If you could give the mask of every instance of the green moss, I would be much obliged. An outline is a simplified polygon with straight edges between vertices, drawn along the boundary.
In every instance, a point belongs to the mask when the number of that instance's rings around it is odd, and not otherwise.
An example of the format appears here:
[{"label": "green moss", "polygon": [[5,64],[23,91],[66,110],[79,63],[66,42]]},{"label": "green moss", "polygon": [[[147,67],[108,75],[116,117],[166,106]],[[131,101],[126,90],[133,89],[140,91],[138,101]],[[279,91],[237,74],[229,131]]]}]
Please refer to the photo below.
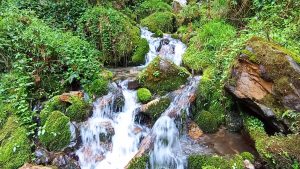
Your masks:
[{"label": "green moss", "polygon": [[82,35],[86,39],[104,53],[104,57],[105,63],[115,66],[122,65],[126,65],[131,59],[129,56],[133,54],[135,49],[138,44],[140,37],[140,33],[139,28],[135,26],[133,21],[129,18],[120,12],[112,8],[108,7],[103,7],[99,6],[90,9],[85,12],[83,16],[79,20],[79,31]]},{"label": "green moss", "polygon": [[243,160],[248,160],[253,163],[254,163],[255,158],[254,155],[248,152],[242,152],[240,155],[242,156]]},{"label": "green moss", "polygon": [[16,117],[12,116],[7,119],[7,121],[1,131],[0,129],[0,168],[7,169],[13,169],[21,167],[24,163],[28,162],[30,159],[31,154],[30,143],[27,137],[27,133],[25,128],[20,126],[20,122]]},{"label": "green moss", "polygon": [[136,158],[133,160],[131,162],[128,167],[128,169],[143,169],[147,168],[149,159],[149,156],[148,155],[144,155],[144,156],[137,158]]},{"label": "green moss", "polygon": [[161,98],[156,104],[150,105],[145,113],[149,115],[152,119],[154,121],[159,118],[164,111],[168,108],[171,102],[172,101],[168,98]]},{"label": "green moss", "polygon": [[46,121],[45,125],[44,125],[40,135],[39,138],[40,141],[48,150],[53,151],[58,151],[64,148],[70,144],[71,134],[69,127],[70,119],[62,113],[58,111],[53,111]]},{"label": "green moss", "polygon": [[149,45],[146,39],[142,38],[138,44],[137,49],[136,48],[134,55],[132,57],[132,61],[134,65],[141,65],[145,63],[145,57],[149,50]]},{"label": "green moss", "polygon": [[143,103],[145,103],[151,100],[152,95],[150,91],[146,88],[139,88],[137,92],[137,96],[139,101]]},{"label": "green moss", "polygon": [[4,103],[0,98],[0,130],[5,123],[6,123],[8,116],[14,113],[15,111],[12,106],[12,104]]},{"label": "green moss", "polygon": [[212,169],[216,168],[221,169],[228,169],[233,168],[240,169],[244,169],[243,160],[242,156],[238,155],[230,156],[223,156],[225,157],[214,155],[215,156],[203,155],[192,155],[188,157],[188,169],[205,169],[207,168]]},{"label": "green moss", "polygon": [[197,115],[195,119],[197,124],[198,124],[201,129],[205,132],[210,133],[217,131],[221,123],[220,123],[219,119],[218,114],[216,114],[206,111],[202,111]]},{"label": "green moss", "polygon": [[163,32],[164,33],[173,33],[176,29],[176,21],[175,16],[173,13],[169,12],[156,12],[154,13],[142,20],[141,21],[141,25],[147,27],[150,31],[154,32],[157,36],[161,36]]},{"label": "green moss", "polygon": [[54,111],[58,111],[65,112],[67,106],[66,103],[65,103],[60,100],[60,96],[54,96],[54,97],[47,101],[45,104],[43,109],[40,113],[40,117],[41,125],[44,125],[49,115]]},{"label": "green moss", "polygon": [[147,0],[140,4],[136,10],[136,12],[138,19],[142,19],[146,17],[155,12],[170,12],[172,11],[172,7],[168,4],[166,3],[162,0]]},{"label": "green moss", "polygon": [[80,122],[86,120],[88,118],[90,111],[91,108],[90,105],[80,98],[75,96],[74,96],[70,98],[71,106],[69,106],[66,110],[66,111],[65,115],[69,117],[71,121],[72,121]]},{"label": "green moss", "polygon": [[106,94],[107,94],[108,90],[108,85],[109,81],[104,78],[99,78],[95,80],[90,84],[87,84],[84,88],[86,92],[90,94],[88,95],[94,95],[98,97],[102,96]]},{"label": "green moss", "polygon": [[185,68],[180,67],[169,61],[161,58],[160,57],[156,57],[147,67],[146,69],[145,69],[140,73],[138,78],[144,87],[149,89],[152,93],[164,94],[171,91],[178,89],[179,87],[187,82],[187,78],[191,75],[190,74]]}]

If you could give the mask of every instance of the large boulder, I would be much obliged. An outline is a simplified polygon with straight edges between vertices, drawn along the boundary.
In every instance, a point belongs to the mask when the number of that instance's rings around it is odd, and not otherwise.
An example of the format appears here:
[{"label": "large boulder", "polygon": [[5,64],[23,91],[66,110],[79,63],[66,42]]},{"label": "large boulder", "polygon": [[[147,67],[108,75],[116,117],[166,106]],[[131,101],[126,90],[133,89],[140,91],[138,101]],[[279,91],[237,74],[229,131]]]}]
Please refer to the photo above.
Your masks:
[{"label": "large boulder", "polygon": [[184,68],[176,65],[170,61],[169,61],[160,57],[156,57],[148,66],[145,70],[143,70],[139,76],[139,80],[142,84],[143,87],[147,88],[153,93],[164,94],[171,91],[178,89],[179,87],[187,82],[187,79],[190,75],[190,73]]},{"label": "large boulder", "polygon": [[299,128],[293,124],[298,120],[300,109],[300,74],[299,57],[287,50],[273,43],[265,41],[264,39],[254,37],[246,43],[246,48],[240,53],[242,53],[238,58],[235,65],[232,69],[231,76],[228,81],[226,88],[241,104],[247,110],[253,112],[275,130],[285,132],[291,131],[296,132]]}]

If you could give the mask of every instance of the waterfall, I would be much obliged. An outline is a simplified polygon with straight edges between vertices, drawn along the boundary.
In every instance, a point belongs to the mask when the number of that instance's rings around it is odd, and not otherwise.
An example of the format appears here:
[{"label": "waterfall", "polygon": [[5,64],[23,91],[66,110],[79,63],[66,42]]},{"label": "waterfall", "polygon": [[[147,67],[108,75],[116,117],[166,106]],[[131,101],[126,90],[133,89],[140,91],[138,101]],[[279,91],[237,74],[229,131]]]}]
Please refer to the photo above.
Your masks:
[{"label": "waterfall", "polygon": [[[94,104],[94,108],[93,115],[80,127],[80,131],[82,139],[82,145],[76,154],[78,155],[81,168],[86,169],[108,168],[115,169],[123,169],[134,155],[137,151],[140,139],[147,134],[148,130],[145,126],[140,126],[134,123],[134,111],[139,105],[136,98],[136,91],[127,90],[127,80],[121,83],[122,90],[125,100],[124,106],[121,112],[114,112],[113,106],[115,97],[114,93],[111,93],[97,100]],[[140,132],[134,131],[138,127]]]},{"label": "waterfall", "polygon": [[171,38],[171,36],[167,34],[164,34],[163,38],[158,37],[154,37],[154,33],[150,32],[147,28],[141,28],[141,37],[146,39],[148,41],[149,47],[149,51],[146,55],[146,61],[145,65],[148,65],[155,57],[159,56],[165,59],[167,59],[173,62],[177,65],[180,65],[182,62],[182,56],[186,49],[186,45],[179,40]]}]

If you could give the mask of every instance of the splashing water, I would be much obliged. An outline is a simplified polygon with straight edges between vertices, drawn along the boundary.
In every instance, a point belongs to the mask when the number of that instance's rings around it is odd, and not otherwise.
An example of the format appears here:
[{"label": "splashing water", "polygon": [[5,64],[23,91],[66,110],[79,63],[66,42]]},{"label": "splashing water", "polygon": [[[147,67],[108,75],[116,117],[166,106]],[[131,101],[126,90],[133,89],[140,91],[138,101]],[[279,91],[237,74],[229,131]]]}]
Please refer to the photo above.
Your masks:
[{"label": "splashing water", "polygon": [[[85,123],[81,127],[82,147],[75,153],[78,155],[80,164],[82,169],[95,169],[100,168],[123,169],[134,155],[138,149],[138,145],[141,138],[147,134],[148,130],[146,127],[140,126],[134,123],[134,111],[139,105],[136,100],[136,92],[126,89],[126,80],[122,84],[122,90],[125,100],[125,104],[122,112],[113,112],[113,106],[115,95],[111,93],[101,98],[95,102],[94,107],[93,116]],[[141,129],[141,132],[133,132],[137,127]],[[110,140],[108,135],[113,135]]]},{"label": "splashing water", "polygon": [[182,62],[182,56],[187,48],[185,44],[184,44],[179,40],[171,38],[171,36],[165,33],[163,38],[155,37],[153,37],[154,33],[150,32],[147,28],[141,28],[141,37],[146,39],[148,42],[150,50],[149,51],[146,56],[146,61],[145,66],[149,64],[155,57],[159,56],[163,58],[167,59],[173,62],[177,65],[180,65]]},{"label": "splashing water", "polygon": [[179,3],[182,7],[186,6],[187,2],[187,0],[174,0],[174,1]]}]

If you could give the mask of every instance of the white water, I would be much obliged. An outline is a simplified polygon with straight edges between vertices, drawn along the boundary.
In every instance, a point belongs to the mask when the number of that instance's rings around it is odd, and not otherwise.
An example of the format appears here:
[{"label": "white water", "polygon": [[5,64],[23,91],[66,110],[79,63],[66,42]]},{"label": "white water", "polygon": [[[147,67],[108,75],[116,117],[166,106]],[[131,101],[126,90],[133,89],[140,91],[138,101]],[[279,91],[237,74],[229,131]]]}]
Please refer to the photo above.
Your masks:
[{"label": "white water", "polygon": [[173,0],[179,3],[182,7],[186,6],[187,2],[187,0]]},{"label": "white water", "polygon": [[[163,38],[155,37],[154,38],[154,33],[150,32],[147,28],[141,28],[141,37],[146,39],[148,42],[150,50],[149,51],[146,56],[146,61],[145,65],[148,65],[155,57],[159,56],[165,59],[167,59],[173,62],[177,65],[180,65],[182,62],[182,56],[187,48],[186,45],[179,40],[171,38],[171,36],[167,34],[164,34]],[[169,40],[169,44],[162,45],[160,51],[157,51],[160,45],[161,40],[162,40],[165,39]]]},{"label": "white water", "polygon": [[[122,112],[113,112],[113,102],[109,101],[114,99],[114,95],[111,93],[99,99],[94,105],[94,109],[92,117],[84,124],[80,127],[83,146],[75,153],[78,155],[80,164],[82,169],[123,169],[131,159],[137,151],[139,142],[142,136],[146,135],[148,130],[144,126],[139,126],[134,123],[134,111],[139,105],[136,100],[136,91],[126,90],[126,81],[121,84],[123,93],[125,100],[125,104]],[[114,130],[114,134],[111,141],[111,145],[105,141],[101,140],[100,134],[108,134],[106,129],[102,124],[111,124]],[[140,132],[133,132],[136,127],[142,128],[144,130]]]}]

